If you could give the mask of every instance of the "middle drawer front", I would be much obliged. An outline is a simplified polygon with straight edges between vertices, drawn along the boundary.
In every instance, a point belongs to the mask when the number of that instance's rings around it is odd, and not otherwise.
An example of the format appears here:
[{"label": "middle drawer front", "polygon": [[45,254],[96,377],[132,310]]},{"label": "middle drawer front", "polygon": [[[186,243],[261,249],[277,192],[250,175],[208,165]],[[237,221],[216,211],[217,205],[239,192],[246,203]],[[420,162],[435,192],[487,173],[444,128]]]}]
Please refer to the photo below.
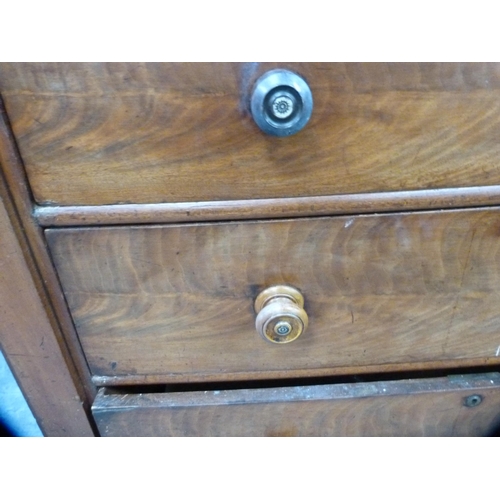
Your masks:
[{"label": "middle drawer front", "polygon": [[[348,373],[386,368],[404,369],[469,363],[495,363],[500,357],[500,209],[454,211],[235,223],[60,229],[46,230],[47,238],[79,336],[93,374],[101,383],[126,383],[273,378],[332,373]],[[274,284],[290,284],[303,292],[310,328],[291,344],[275,345],[264,341],[255,330],[254,300],[261,290]]]}]

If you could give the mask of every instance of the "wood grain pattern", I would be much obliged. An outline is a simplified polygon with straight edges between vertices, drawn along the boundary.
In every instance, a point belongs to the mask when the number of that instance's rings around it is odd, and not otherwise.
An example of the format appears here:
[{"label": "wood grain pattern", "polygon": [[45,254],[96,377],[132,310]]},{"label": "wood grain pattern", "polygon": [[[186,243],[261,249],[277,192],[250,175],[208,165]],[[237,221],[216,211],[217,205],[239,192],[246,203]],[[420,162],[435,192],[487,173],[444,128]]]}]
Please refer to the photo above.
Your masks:
[{"label": "wood grain pattern", "polygon": [[96,392],[78,341],[70,344],[68,340],[77,338],[40,228],[32,218],[32,202],[22,166],[2,103],[0,98],[0,344],[43,433],[49,436],[91,436],[94,432],[90,406]]},{"label": "wood grain pattern", "polygon": [[[92,409],[102,436],[485,436],[492,435],[500,429],[500,376],[496,373],[471,379],[436,379],[301,387],[184,393],[124,395],[107,393],[105,389],[99,392]],[[479,396],[483,399],[477,407],[466,407],[466,401],[469,396]]]},{"label": "wood grain pattern", "polygon": [[[136,383],[140,377],[156,377],[156,381],[188,381],[291,377],[305,373],[336,373],[390,365],[407,370],[422,363],[471,362],[479,364],[500,362],[500,279],[500,209],[479,209],[456,211],[233,223],[67,229],[50,229],[45,232],[93,376],[116,378],[122,383]],[[309,319],[309,331],[295,342],[283,346],[266,344],[254,330],[253,300],[262,289],[275,284],[288,284],[302,290]]]},{"label": "wood grain pattern", "polygon": [[41,226],[48,227],[84,226],[209,221],[216,221],[281,218],[404,211],[443,209],[500,205],[500,186],[485,186],[434,190],[429,190],[308,197],[284,199],[244,200],[217,202],[197,202],[150,204],[136,205],[132,204],[97,206],[35,206],[34,215]]},{"label": "wood grain pattern", "polygon": [[29,268],[40,299],[52,325],[53,332],[62,351],[76,386],[84,403],[84,407],[90,412],[90,403],[96,395],[96,389],[91,380],[87,364],[84,357],[55,271],[49,255],[42,229],[33,216],[33,201],[25,172],[2,100],[0,99],[0,167],[1,171],[0,192],[6,210],[10,217],[9,222],[15,231],[23,251],[26,264]]},{"label": "wood grain pattern", "polygon": [[[125,203],[154,203],[280,198],[491,185],[500,185],[500,64],[496,63],[352,63],[313,63],[301,64],[263,63],[174,64],[101,63],[1,63],[0,85],[37,202],[49,205],[95,205]],[[297,71],[309,81],[316,103],[310,123],[297,135],[285,139],[265,136],[257,129],[247,109],[253,82],[268,69],[282,67]]]}]

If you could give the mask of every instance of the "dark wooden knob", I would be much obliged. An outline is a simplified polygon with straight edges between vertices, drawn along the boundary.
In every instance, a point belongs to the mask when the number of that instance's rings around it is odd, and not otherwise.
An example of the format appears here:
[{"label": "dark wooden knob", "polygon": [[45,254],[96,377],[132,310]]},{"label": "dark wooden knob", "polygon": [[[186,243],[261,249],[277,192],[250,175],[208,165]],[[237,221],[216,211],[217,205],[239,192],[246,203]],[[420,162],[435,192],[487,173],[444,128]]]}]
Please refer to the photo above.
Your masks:
[{"label": "dark wooden knob", "polygon": [[278,285],[267,288],[259,294],[255,301],[255,310],[257,314],[256,321],[256,328],[259,334],[266,340],[273,343],[288,343],[293,341],[299,337],[307,327],[308,323],[308,317],[304,307],[304,300],[302,294],[296,289],[292,287],[284,285]]}]

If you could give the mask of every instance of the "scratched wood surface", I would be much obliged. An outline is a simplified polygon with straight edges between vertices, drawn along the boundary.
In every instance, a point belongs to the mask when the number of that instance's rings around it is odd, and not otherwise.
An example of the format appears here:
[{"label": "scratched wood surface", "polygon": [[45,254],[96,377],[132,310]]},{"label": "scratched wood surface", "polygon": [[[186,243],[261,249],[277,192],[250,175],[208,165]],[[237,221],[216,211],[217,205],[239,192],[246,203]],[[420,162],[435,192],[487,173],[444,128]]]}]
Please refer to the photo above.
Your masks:
[{"label": "scratched wood surface", "polygon": [[[104,63],[1,63],[0,86],[36,200],[46,205],[89,205],[276,198],[491,185],[500,185],[500,63],[310,63],[304,64],[262,63],[176,63],[172,64]],[[315,105],[310,124],[296,136],[285,138],[268,137],[258,130],[247,109],[253,82],[266,71],[283,66],[304,75],[312,90]]]},{"label": "scratched wood surface", "polygon": [[[484,436],[495,435],[500,429],[500,383],[498,374],[479,376],[476,380],[436,379],[284,388],[161,394],[110,394],[103,390],[99,392],[93,407],[94,416],[102,436]],[[471,399],[480,404],[471,407]]]},{"label": "scratched wood surface", "polygon": [[[309,374],[371,369],[378,372],[387,364],[406,370],[423,363],[463,362],[474,359],[478,365],[500,361],[500,209],[476,209],[455,211],[234,223],[58,229],[46,230],[47,240],[93,376],[123,383],[141,382],[221,380],[288,377]],[[310,321],[309,329],[297,341],[286,345],[272,345],[261,339],[254,329],[254,299],[263,288],[276,284],[291,284],[302,291]]]}]

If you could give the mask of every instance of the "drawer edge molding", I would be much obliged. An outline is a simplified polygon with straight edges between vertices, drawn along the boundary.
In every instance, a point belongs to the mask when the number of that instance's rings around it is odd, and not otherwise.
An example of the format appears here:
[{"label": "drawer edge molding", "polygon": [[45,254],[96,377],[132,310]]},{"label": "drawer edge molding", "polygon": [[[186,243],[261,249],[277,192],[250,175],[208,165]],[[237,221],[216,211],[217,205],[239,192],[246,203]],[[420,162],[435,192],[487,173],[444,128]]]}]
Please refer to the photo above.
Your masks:
[{"label": "drawer edge molding", "polygon": [[61,227],[103,225],[141,224],[260,219],[341,215],[441,209],[468,208],[500,205],[500,185],[496,186],[487,186],[374,193],[271,199],[141,204],[123,204],[96,206],[36,206],[33,215],[42,227]]}]

